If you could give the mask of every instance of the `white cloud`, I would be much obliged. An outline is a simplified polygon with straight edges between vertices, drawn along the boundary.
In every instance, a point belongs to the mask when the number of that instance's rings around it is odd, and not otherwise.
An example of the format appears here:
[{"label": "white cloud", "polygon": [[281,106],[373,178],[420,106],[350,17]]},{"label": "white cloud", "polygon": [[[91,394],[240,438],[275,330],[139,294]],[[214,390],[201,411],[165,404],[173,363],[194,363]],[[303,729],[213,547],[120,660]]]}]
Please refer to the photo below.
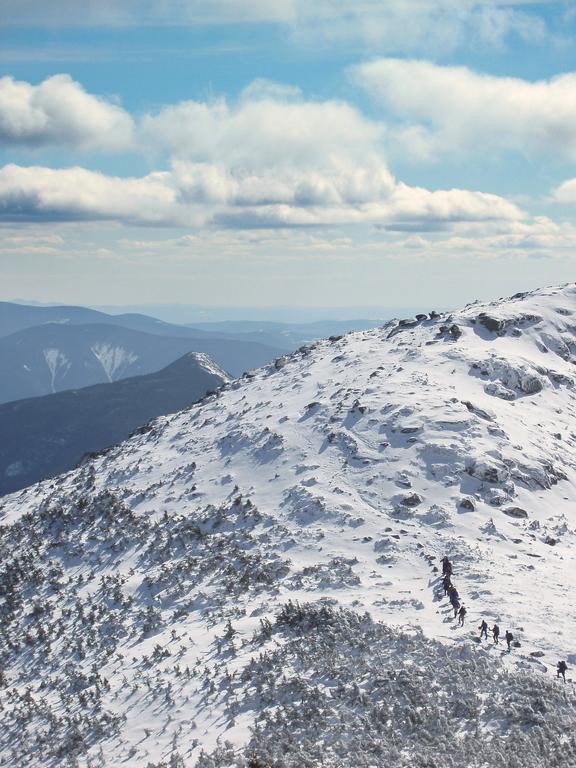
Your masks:
[{"label": "white cloud", "polygon": [[112,177],[78,167],[63,169],[53,169],[41,167],[25,167],[12,164],[0,168],[0,220],[14,221],[59,220],[70,221],[100,219],[115,220],[128,223],[163,224],[175,219],[178,212],[177,193],[171,185],[170,175],[166,173],[156,173],[140,178],[124,178]]},{"label": "white cloud", "polygon": [[387,110],[407,122],[403,136],[405,144],[421,154],[431,156],[458,151],[477,151],[480,147],[482,152],[510,150],[528,155],[543,152],[576,159],[576,73],[563,74],[548,80],[531,82],[519,79],[480,74],[463,67],[442,67],[426,61],[390,59],[380,59],[353,68],[352,77],[373,99]]},{"label": "white cloud", "polygon": [[571,179],[564,182],[555,189],[552,193],[552,200],[558,203],[571,205],[576,204],[576,179]]},{"label": "white cloud", "polygon": [[115,150],[129,147],[133,137],[133,123],[129,115],[117,105],[88,93],[67,75],[59,74],[48,78],[36,86],[24,81],[17,81],[8,76],[0,78],[0,145],[33,147],[60,145],[70,148]]},{"label": "white cloud", "polygon": [[144,142],[151,145],[159,143],[176,157],[205,162],[225,162],[233,167],[266,168],[272,165],[290,167],[315,167],[326,163],[336,156],[345,156],[357,163],[371,163],[376,155],[381,155],[382,126],[365,118],[353,107],[343,102],[331,101],[314,102],[297,98],[298,92],[293,89],[288,90],[289,98],[284,98],[286,87],[269,84],[265,91],[249,86],[236,104],[230,104],[223,99],[211,103],[188,101],[164,108],[157,113],[143,117],[142,130]]},{"label": "white cloud", "polygon": [[355,2],[341,2],[337,0],[318,0],[314,3],[303,1],[296,4],[295,28],[302,33],[338,42],[344,42],[351,39],[360,39],[370,48],[381,52],[406,54],[426,51],[441,56],[463,47],[473,45],[499,47],[512,35],[532,41],[545,39],[547,33],[545,23],[538,15],[521,10],[518,6],[530,6],[530,2],[508,2],[504,0],[376,0],[359,0]]},{"label": "white cloud", "polygon": [[[335,200],[321,187],[316,199],[297,200],[296,189],[285,188],[281,191],[291,198],[287,203],[263,203],[258,190],[240,194],[235,184],[226,179],[218,186],[220,169],[207,166],[202,168],[203,178],[213,173],[218,180],[216,195],[209,185],[190,198],[190,180],[181,171],[156,173],[140,178],[111,177],[81,168],[57,169],[11,165],[0,168],[0,221],[71,221],[104,219],[121,223],[166,226],[200,226],[211,223],[232,228],[275,228],[332,225],[376,224],[401,229],[405,228],[427,230],[465,222],[515,221],[523,218],[523,213],[514,205],[498,196],[462,190],[430,191],[396,183],[391,190],[383,189],[368,202],[354,202],[339,195]],[[306,180],[310,187],[313,180]]]},{"label": "white cloud", "polygon": [[283,228],[373,224],[393,229],[428,230],[453,227],[463,222],[517,221],[524,215],[516,206],[499,196],[457,189],[432,191],[397,182],[388,167],[382,150],[383,128],[346,104],[333,101],[305,101],[296,89],[260,82],[248,88],[237,102],[183,102],[143,118],[139,138],[143,144],[155,142],[171,155],[170,169],[138,178],[111,177],[81,168],[55,169],[9,165],[0,170],[0,216],[5,220],[73,220],[106,219],[119,222],[155,225],[190,226],[212,225],[231,228]]},{"label": "white cloud", "polygon": [[142,132],[144,144],[160,143],[173,157],[173,173],[183,198],[189,202],[231,206],[261,206],[284,205],[296,208],[359,205],[388,197],[395,188],[395,181],[384,160],[381,147],[382,127],[364,117],[350,105],[333,101],[316,102],[303,100],[297,90],[260,82],[247,88],[235,105],[222,100],[213,103],[185,102],[164,109],[143,119]]},{"label": "white cloud", "polygon": [[471,43],[498,46],[511,35],[531,40],[543,39],[547,27],[531,0],[385,0],[273,0],[138,0],[102,0],[87,4],[72,0],[3,0],[0,21],[3,25],[72,25],[177,24],[200,25],[261,23],[281,25],[290,29],[295,35],[336,42],[362,40],[365,45],[377,47],[379,51],[396,52],[435,51],[442,54]]}]

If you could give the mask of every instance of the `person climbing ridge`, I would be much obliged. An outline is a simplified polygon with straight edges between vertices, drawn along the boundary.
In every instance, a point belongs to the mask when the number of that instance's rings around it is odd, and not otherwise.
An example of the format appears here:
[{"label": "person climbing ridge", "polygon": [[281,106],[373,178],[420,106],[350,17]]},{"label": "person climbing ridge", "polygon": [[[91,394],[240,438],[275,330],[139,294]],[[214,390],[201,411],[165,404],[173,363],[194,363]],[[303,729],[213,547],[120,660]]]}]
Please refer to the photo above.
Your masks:
[{"label": "person climbing ridge", "polygon": [[442,558],[442,572],[444,576],[446,575],[451,576],[453,572],[452,565],[447,556],[444,556],[444,558]]},{"label": "person climbing ridge", "polygon": [[500,629],[498,625],[495,623],[491,631],[492,631],[493,639],[495,644],[498,644],[499,640]]},{"label": "person climbing ridge", "polygon": [[505,638],[507,645],[507,650],[510,651],[511,649],[511,645],[513,638],[513,634],[508,630],[506,630],[505,634]]},{"label": "person climbing ridge", "polygon": [[464,626],[464,622],[467,611],[467,610],[464,605],[461,605],[461,606],[458,613],[459,620],[458,622],[459,626]]},{"label": "person climbing ridge", "polygon": [[450,584],[450,585],[447,590],[447,593],[450,600],[452,603],[453,598],[458,599],[459,597],[458,591],[454,585]]},{"label": "person climbing ridge", "polygon": [[561,675],[565,684],[566,683],[566,679],[565,674],[567,670],[567,666],[566,661],[562,660],[558,662],[557,667],[557,677],[558,679]]},{"label": "person climbing ridge", "polygon": [[452,585],[449,586],[447,592],[451,605],[454,610],[454,618],[456,618],[458,611],[460,607],[459,595],[457,589]]},{"label": "person climbing ridge", "polygon": [[447,595],[449,589],[452,585],[451,584],[451,579],[450,575],[446,574],[445,574],[443,578],[443,582],[444,595]]},{"label": "person climbing ridge", "polygon": [[454,619],[457,616],[460,608],[460,603],[458,597],[453,598],[455,599],[451,599],[451,603],[454,610]]},{"label": "person climbing ridge", "polygon": [[484,638],[483,637],[487,639],[488,635],[487,636],[488,630],[488,625],[486,621],[482,619],[481,626],[480,624],[478,628],[480,631],[480,639]]}]

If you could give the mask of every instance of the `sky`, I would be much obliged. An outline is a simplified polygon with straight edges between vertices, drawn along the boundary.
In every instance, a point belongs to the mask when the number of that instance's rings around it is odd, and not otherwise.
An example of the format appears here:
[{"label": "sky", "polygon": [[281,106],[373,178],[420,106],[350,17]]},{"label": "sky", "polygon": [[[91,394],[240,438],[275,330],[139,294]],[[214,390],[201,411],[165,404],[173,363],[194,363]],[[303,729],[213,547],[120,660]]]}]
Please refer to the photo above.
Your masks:
[{"label": "sky", "polygon": [[453,306],[574,279],[576,255],[576,5],[570,0],[263,0],[1,0],[0,13],[0,298],[81,304],[190,304],[249,307],[336,307]]}]

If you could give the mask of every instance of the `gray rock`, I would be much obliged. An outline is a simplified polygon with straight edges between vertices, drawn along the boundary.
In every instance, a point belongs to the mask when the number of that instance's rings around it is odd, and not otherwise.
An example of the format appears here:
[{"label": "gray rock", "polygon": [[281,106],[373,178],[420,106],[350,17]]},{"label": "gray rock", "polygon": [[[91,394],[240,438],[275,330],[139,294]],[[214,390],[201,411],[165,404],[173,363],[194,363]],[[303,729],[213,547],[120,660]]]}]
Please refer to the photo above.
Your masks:
[{"label": "gray rock", "polygon": [[511,517],[519,519],[524,519],[528,518],[528,513],[523,509],[514,505],[513,507],[508,507],[502,510],[505,514]]},{"label": "gray rock", "polygon": [[417,506],[422,503],[423,499],[419,494],[414,492],[404,496],[402,499],[401,504],[405,506],[412,507]]},{"label": "gray rock", "polygon": [[448,332],[453,339],[456,340],[458,339],[462,336],[463,332],[462,330],[457,324],[453,324],[448,328]]},{"label": "gray rock", "polygon": [[478,322],[488,330],[494,332],[501,331],[504,327],[504,322],[485,313],[481,313],[478,317]]},{"label": "gray rock", "polygon": [[462,401],[462,404],[465,405],[468,410],[483,419],[489,421],[493,421],[494,419],[493,415],[492,415],[485,410],[474,405],[469,401]]}]

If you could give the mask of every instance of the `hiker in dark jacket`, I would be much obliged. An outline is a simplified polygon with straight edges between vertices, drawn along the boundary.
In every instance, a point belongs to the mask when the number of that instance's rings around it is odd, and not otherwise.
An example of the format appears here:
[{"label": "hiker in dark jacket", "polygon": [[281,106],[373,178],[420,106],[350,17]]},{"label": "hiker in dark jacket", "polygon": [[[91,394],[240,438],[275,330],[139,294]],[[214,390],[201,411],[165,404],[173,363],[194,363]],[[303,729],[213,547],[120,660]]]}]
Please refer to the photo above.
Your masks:
[{"label": "hiker in dark jacket", "polygon": [[452,606],[454,610],[454,617],[455,619],[458,614],[458,612],[460,608],[460,602],[457,596],[453,596],[450,601]]},{"label": "hiker in dark jacket", "polygon": [[491,631],[492,631],[493,639],[495,644],[498,644],[499,640],[500,629],[498,625],[494,623],[494,625]]},{"label": "hiker in dark jacket", "polygon": [[446,574],[445,574],[443,578],[443,583],[444,595],[446,595],[451,585],[451,579],[450,575]]},{"label": "hiker in dark jacket", "polygon": [[458,614],[459,620],[459,626],[464,626],[464,621],[467,611],[464,605],[462,605],[459,610]]},{"label": "hiker in dark jacket", "polygon": [[480,639],[484,638],[483,637],[487,639],[488,625],[486,621],[482,620],[481,624],[478,628],[480,631]]},{"label": "hiker in dark jacket", "polygon": [[442,571],[444,576],[446,575],[451,576],[453,571],[451,562],[449,560],[447,556],[445,556],[442,560]]},{"label": "hiker in dark jacket", "polygon": [[448,588],[447,591],[448,596],[451,602],[452,602],[453,599],[458,599],[459,595],[457,590],[455,586],[451,584]]},{"label": "hiker in dark jacket", "polygon": [[506,642],[508,651],[512,650],[511,649],[511,645],[513,638],[513,634],[508,630],[506,630],[505,637]]},{"label": "hiker in dark jacket", "polygon": [[557,677],[558,679],[561,675],[565,684],[566,681],[565,674],[567,670],[567,666],[566,662],[562,660],[558,662],[557,667]]}]

